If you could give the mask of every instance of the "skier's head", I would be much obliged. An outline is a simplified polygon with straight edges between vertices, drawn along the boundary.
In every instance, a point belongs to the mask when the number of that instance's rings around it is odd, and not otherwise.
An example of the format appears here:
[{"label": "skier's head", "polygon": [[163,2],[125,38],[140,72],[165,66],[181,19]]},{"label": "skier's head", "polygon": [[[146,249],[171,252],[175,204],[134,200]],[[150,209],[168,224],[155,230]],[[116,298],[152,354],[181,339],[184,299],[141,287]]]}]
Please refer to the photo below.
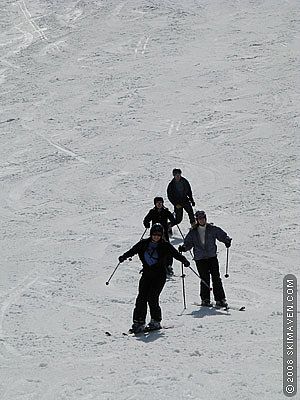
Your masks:
[{"label": "skier's head", "polygon": [[155,207],[160,208],[164,207],[163,206],[164,201],[162,197],[157,196],[157,197],[154,198],[154,203]]},{"label": "skier's head", "polygon": [[195,216],[196,219],[198,224],[202,226],[204,226],[206,224],[206,220],[207,220],[205,211],[201,210],[197,210],[199,211],[196,211]]},{"label": "skier's head", "polygon": [[175,179],[175,180],[179,181],[181,179],[181,175],[182,173],[181,169],[177,168],[174,168],[172,172]]},{"label": "skier's head", "polygon": [[153,224],[150,230],[150,235],[152,240],[157,241],[161,240],[162,237],[164,232],[163,227],[160,223],[156,223],[154,224]]}]

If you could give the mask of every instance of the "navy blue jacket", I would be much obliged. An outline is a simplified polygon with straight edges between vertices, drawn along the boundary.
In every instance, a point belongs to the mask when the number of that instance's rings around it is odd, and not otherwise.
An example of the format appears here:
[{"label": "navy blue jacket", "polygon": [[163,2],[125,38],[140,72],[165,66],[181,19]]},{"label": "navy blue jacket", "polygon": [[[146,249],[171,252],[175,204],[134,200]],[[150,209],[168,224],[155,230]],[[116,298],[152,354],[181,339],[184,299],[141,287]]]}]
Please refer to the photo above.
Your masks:
[{"label": "navy blue jacket", "polygon": [[144,254],[148,247],[148,245],[151,240],[151,238],[141,240],[137,243],[129,250],[122,255],[126,259],[135,255],[138,254],[143,266],[143,272],[153,274],[166,274],[166,267],[169,263],[170,257],[174,257],[176,259],[181,262],[185,262],[188,260],[176,250],[174,246],[167,242],[162,239],[158,243],[157,249],[158,257],[158,262],[150,267],[145,260]]}]

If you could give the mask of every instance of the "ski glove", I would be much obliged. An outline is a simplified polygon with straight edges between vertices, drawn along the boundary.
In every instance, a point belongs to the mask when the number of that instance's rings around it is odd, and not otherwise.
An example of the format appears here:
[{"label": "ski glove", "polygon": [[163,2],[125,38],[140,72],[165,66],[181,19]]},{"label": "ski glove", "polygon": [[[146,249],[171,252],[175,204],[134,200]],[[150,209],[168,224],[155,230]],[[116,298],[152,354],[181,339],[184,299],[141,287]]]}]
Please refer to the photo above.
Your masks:
[{"label": "ski glove", "polygon": [[230,237],[227,241],[226,243],[225,241],[225,245],[227,249],[228,248],[232,245],[231,244],[232,239]]},{"label": "ski glove", "polygon": [[150,223],[144,223],[144,227],[148,229],[149,227],[150,229]]},{"label": "ski glove", "polygon": [[190,266],[190,262],[186,259],[183,263],[185,267],[189,267]]},{"label": "ski glove", "polygon": [[178,251],[181,253],[186,251],[186,249],[184,245],[180,245],[178,248]]},{"label": "ski glove", "polygon": [[122,263],[127,259],[122,255],[121,256],[120,255],[118,259],[120,263]]},{"label": "ski glove", "polygon": [[191,201],[191,206],[194,207],[195,207],[195,203],[193,199]]}]

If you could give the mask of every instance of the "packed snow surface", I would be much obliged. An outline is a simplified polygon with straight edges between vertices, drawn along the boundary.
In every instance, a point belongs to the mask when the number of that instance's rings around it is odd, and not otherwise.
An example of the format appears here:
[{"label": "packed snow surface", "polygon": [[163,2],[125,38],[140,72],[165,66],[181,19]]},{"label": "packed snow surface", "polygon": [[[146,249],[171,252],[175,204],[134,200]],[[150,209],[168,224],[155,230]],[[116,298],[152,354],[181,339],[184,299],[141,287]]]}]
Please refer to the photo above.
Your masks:
[{"label": "packed snow surface", "polygon": [[[296,0],[163,0],[19,0],[0,0],[0,189],[1,237],[0,303],[0,400],[133,400],[137,399],[226,400],[282,399],[282,280],[287,273],[299,273],[299,252],[296,246],[299,235],[299,43],[300,3]],[[184,269],[187,309],[183,310],[181,263],[174,262],[175,277],[167,281],[161,296],[163,324],[174,328],[138,337],[121,335],[130,328],[141,266],[137,257],[120,265],[109,284],[105,284],[118,262],[118,257],[139,240],[144,230],[142,220],[152,206],[154,196],[163,196],[167,207],[173,210],[165,194],[174,167],[180,168],[192,187],[197,209],[205,209],[209,221],[223,228],[233,239],[229,254],[229,278],[225,279],[226,248],[220,242],[218,256],[228,303],[236,307],[245,306],[246,312],[205,310],[192,304],[199,301],[199,279],[190,269]],[[180,231],[175,227],[172,242],[176,247],[183,242]],[[187,214],[179,227],[184,235],[189,231]],[[188,252],[192,269],[196,268]]]}]

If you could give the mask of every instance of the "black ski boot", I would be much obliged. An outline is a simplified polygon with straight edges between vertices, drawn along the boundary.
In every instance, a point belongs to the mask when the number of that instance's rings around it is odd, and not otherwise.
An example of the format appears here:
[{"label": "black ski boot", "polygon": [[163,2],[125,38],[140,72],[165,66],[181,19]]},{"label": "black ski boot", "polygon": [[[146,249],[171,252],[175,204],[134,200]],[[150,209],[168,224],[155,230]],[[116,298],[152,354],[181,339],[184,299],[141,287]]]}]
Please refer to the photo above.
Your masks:
[{"label": "black ski boot", "polygon": [[162,327],[159,321],[157,321],[153,319],[152,318],[148,325],[144,328],[145,332],[149,331],[158,330],[162,328]]},{"label": "black ski boot", "polygon": [[144,332],[145,326],[145,324],[143,323],[134,322],[131,328],[129,329],[129,333],[136,334]]},{"label": "black ski boot", "polygon": [[228,308],[228,304],[226,300],[227,299],[224,299],[216,301],[216,307],[223,308]]},{"label": "black ski boot", "polygon": [[201,306],[209,307],[212,307],[212,302],[211,304],[210,299],[204,299],[203,301],[202,299]]}]

